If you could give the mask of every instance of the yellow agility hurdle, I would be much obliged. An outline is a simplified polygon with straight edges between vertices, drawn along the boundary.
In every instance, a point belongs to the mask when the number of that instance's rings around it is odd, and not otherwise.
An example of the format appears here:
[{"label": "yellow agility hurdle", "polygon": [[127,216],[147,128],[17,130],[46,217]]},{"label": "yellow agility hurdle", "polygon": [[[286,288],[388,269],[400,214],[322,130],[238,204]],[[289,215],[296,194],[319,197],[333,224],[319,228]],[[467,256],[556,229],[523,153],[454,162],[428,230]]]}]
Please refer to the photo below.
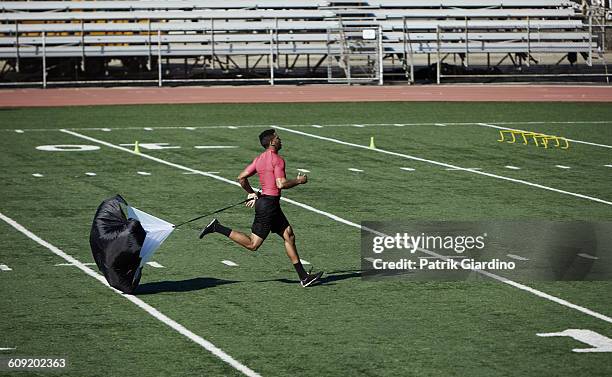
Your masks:
[{"label": "yellow agility hurdle", "polygon": [[[501,142],[506,142],[512,144],[516,143],[516,136],[519,135],[522,137],[524,145],[528,145],[531,138],[536,146],[539,147],[541,146],[548,150],[550,140],[554,142],[554,147],[562,149],[569,149],[569,142],[567,138],[552,135],[548,135],[534,132],[517,130],[499,130],[500,138],[496,141]],[[562,143],[564,144],[562,147]]]}]

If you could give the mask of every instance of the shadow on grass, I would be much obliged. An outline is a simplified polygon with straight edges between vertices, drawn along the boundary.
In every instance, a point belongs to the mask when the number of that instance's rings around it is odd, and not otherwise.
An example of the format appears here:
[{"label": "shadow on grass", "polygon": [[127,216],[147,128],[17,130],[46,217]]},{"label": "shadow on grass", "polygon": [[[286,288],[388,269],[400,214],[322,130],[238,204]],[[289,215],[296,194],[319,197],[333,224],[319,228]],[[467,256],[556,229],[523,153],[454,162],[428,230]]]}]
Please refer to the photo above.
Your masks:
[{"label": "shadow on grass", "polygon": [[[332,283],[339,281],[355,278],[361,277],[362,271],[358,270],[349,270],[345,271],[333,271],[326,274],[322,277],[316,285],[334,285]],[[278,278],[280,279],[261,280],[257,282],[279,282],[289,284],[298,284],[299,280],[295,279],[295,280],[283,278]]]},{"label": "shadow on grass", "polygon": [[186,292],[200,290],[208,288],[211,288],[222,285],[235,283],[239,283],[241,281],[236,281],[219,279],[213,278],[202,277],[185,280],[175,281],[163,281],[146,283],[139,285],[134,294],[138,295],[155,294],[165,292]]}]

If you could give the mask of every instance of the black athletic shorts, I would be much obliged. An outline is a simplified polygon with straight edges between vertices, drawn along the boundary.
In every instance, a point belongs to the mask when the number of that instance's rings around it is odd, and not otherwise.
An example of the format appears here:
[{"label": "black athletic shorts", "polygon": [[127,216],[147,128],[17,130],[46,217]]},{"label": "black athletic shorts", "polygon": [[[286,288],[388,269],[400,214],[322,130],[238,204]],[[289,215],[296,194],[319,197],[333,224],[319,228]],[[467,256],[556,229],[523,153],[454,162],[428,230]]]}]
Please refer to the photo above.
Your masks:
[{"label": "black athletic shorts", "polygon": [[284,231],[290,224],[282,211],[280,205],[280,196],[272,196],[262,195],[255,201],[255,215],[251,230],[255,234],[263,239],[267,237],[270,232],[278,234],[282,237]]}]

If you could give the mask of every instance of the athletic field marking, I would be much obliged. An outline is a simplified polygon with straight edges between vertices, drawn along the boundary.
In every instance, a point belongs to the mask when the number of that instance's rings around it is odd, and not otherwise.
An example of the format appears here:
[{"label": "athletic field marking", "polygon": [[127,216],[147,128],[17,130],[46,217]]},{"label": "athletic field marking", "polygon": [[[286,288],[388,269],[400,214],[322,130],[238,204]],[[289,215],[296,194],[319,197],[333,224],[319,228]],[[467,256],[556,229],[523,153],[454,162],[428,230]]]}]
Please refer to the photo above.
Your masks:
[{"label": "athletic field marking", "polygon": [[[55,264],[54,266],[77,266],[73,263],[57,263],[59,264]],[[85,263],[81,263],[85,266],[93,266],[97,265],[95,263],[87,262]]]},{"label": "athletic field marking", "polygon": [[88,176],[95,176],[98,174],[91,172],[86,172],[85,174]]},{"label": "athletic field marking", "polygon": [[599,258],[595,256],[585,253],[579,253],[577,255],[583,258],[594,260],[598,260]]},{"label": "athletic field marking", "polygon": [[440,127],[446,127],[446,124],[439,123],[435,123],[434,125]]},{"label": "athletic field marking", "polygon": [[238,146],[228,146],[218,145],[216,146],[212,145],[209,145],[205,146],[194,146],[195,149],[229,149],[238,148]]},{"label": "athletic field marking", "polygon": [[16,350],[16,348],[8,347],[2,347],[1,346],[0,351],[9,351]]},{"label": "athletic field marking", "polygon": [[609,165],[605,165],[603,166],[608,167],[612,168],[612,164],[607,164]]},{"label": "athletic field marking", "polygon": [[[423,122],[417,123],[372,123],[366,124],[364,123],[360,124],[367,127],[382,126],[430,126],[438,124],[453,125],[480,125],[482,122],[445,122],[441,123]],[[567,121],[563,122],[555,121],[508,122],[494,122],[498,125],[502,124],[506,125],[521,124],[612,124],[612,121]],[[271,128],[279,126],[278,124],[247,124],[238,126],[217,125],[189,127],[195,129],[226,129],[231,127],[231,129],[246,128]],[[345,123],[343,124],[328,124],[324,125],[300,124],[285,124],[284,127],[313,127],[317,128],[332,127],[352,127],[354,123]],[[67,130],[80,131],[78,130],[89,131],[94,131],[115,130],[112,128],[86,127],[76,127],[72,128],[66,128]],[[178,125],[171,126],[159,126],[152,128],[155,130],[165,130],[184,129],[188,127]],[[23,131],[60,131],[62,128],[24,128]],[[134,126],[132,127],[125,127],[117,128],[117,130],[142,130],[143,127]],[[17,129],[0,129],[0,131],[8,131],[12,132]],[[490,124],[485,122],[483,124]]]},{"label": "athletic field marking", "polygon": [[362,128],[366,127],[365,126],[361,124],[354,124],[353,127]]},{"label": "athletic field marking", "polygon": [[222,260],[222,263],[225,265],[232,267],[237,267],[240,266],[236,263],[230,260]]},{"label": "athletic field marking", "polygon": [[143,171],[138,171],[137,174],[145,176],[150,176],[151,174],[151,173]]},{"label": "athletic field marking", "polygon": [[447,168],[444,170],[449,171],[454,171],[471,170],[483,170],[480,168],[469,168],[465,169],[461,168]]},{"label": "athletic field marking", "polygon": [[310,170],[304,169],[297,169],[297,171],[305,173],[310,173]]},{"label": "athletic field marking", "polygon": [[75,258],[53,245],[39,237],[12,219],[6,216],[0,212],[0,218],[8,224],[38,244],[46,248],[55,254],[68,262],[73,264],[85,273],[139,307],[158,320],[192,341],[198,344],[208,351],[247,376],[252,377],[261,377],[260,375],[236,360],[212,343],[190,331],[182,325],[168,317],[152,306],[135,296],[124,294],[118,290],[109,286],[104,277],[85,265]]},{"label": "athletic field marking", "polygon": [[165,267],[157,262],[153,261],[150,261],[146,263],[148,265],[154,268],[165,268]]},{"label": "athletic field marking", "polygon": [[189,130],[192,131],[197,129],[194,127],[185,127],[185,130]]},{"label": "athletic field marking", "polygon": [[[185,172],[181,174],[188,175],[198,175],[201,173],[191,172]],[[221,172],[215,171],[209,171],[211,172],[206,172],[204,173],[213,174],[218,174]]]},{"label": "athletic field marking", "polygon": [[236,126],[229,126],[226,128],[231,129],[238,129],[238,127]]},{"label": "athletic field marking", "polygon": [[415,171],[415,169],[414,168],[404,167],[400,167],[401,170],[408,171]]},{"label": "athletic field marking", "polygon": [[563,165],[554,165],[558,168],[563,169],[571,169],[571,167]]},{"label": "athletic field marking", "polygon": [[304,265],[311,265],[311,263],[303,259],[300,259],[300,262]]},{"label": "athletic field marking", "polygon": [[154,129],[150,127],[144,127],[143,130],[148,131],[153,131]]},{"label": "athletic field marking", "polygon": [[[515,130],[523,132],[530,132],[532,131],[528,131],[519,129],[503,127],[492,124],[484,123],[475,123],[475,124],[480,126],[498,129],[507,130]],[[588,145],[601,147],[608,148],[612,149],[612,145],[601,144],[597,143],[582,141],[573,139],[565,138],[569,141],[576,143],[584,144]]]},{"label": "athletic field marking", "polygon": [[24,133],[24,131],[20,129],[16,129],[15,131],[16,133],[20,133],[20,134]]},{"label": "athletic field marking", "polygon": [[39,177],[44,177],[44,175],[40,173],[33,173],[32,176],[34,177],[41,178]]},{"label": "athletic field marking", "polygon": [[356,172],[363,172],[363,170],[355,168],[350,168],[347,170],[351,171]]},{"label": "athletic field marking", "polygon": [[103,128],[99,130],[106,132],[110,132],[113,130],[109,128]]},{"label": "athletic field marking", "polygon": [[520,170],[521,168],[514,166],[510,165],[506,165],[505,168],[512,170]]},{"label": "athletic field marking", "polygon": [[[612,318],[584,307],[572,303],[522,284],[513,281],[501,276],[482,270],[473,270],[476,272],[503,283],[556,303],[563,306],[570,308],[612,324]],[[235,186],[240,187],[238,182],[210,173],[205,172],[161,159],[156,157],[144,154],[139,154],[129,149],[101,140],[72,131],[63,129],[61,132],[115,149],[121,150],[127,153],[154,161],[169,166],[182,170],[188,171],[218,180]],[[375,234],[385,236],[383,233],[379,232],[343,218],[329,212],[323,211],[311,206],[288,198],[283,196],[281,200],[307,210],[321,215],[335,221],[361,230],[362,229]],[[443,256],[428,250],[418,248],[418,250],[430,255],[437,256],[443,258]],[[358,146],[364,148],[369,150],[368,146]]]},{"label": "athletic field marking", "polygon": [[606,352],[612,352],[612,339],[602,335],[594,331],[585,329],[568,329],[561,332],[553,333],[538,333],[537,336],[544,337],[570,337],[580,342],[590,345],[593,348],[584,348],[572,349],[573,352],[581,353]]},{"label": "athletic field marking", "polygon": [[530,259],[514,254],[507,254],[507,256],[513,259],[521,261],[527,261]]},{"label": "athletic field marking", "polygon": [[369,151],[391,155],[408,159],[445,167],[454,168],[480,175],[498,179],[527,185],[533,187],[576,197],[608,205],[612,205],[612,202],[601,199],[591,196],[581,194],[555,188],[522,180],[494,174],[481,171],[464,168],[454,165],[409,155],[377,148],[378,149],[370,149],[369,146],[356,144],[340,140],[311,134],[304,132],[280,127],[276,127],[279,129],[300,135],[328,141],[335,143],[352,147],[364,149]]},{"label": "athletic field marking", "polygon": [[8,266],[5,264],[0,264],[0,271],[12,271],[12,269]]}]

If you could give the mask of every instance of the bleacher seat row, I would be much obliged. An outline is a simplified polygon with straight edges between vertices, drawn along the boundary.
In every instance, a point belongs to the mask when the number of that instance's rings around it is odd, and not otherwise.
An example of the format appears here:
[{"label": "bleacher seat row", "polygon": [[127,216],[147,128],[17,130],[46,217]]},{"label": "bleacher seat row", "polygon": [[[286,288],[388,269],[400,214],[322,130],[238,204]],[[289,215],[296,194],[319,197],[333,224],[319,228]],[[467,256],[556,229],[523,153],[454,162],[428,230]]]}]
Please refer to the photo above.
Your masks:
[{"label": "bleacher seat row", "polygon": [[342,29],[381,29],[381,46],[385,55],[448,53],[549,53],[588,53],[596,46],[587,24],[575,2],[564,0],[305,0],[280,1],[276,0],[142,1],[121,1],[0,1],[0,60],[36,58],[87,57],[192,57],[210,55],[266,55],[272,52],[281,55],[326,55],[333,49],[337,54],[342,48],[341,38],[348,38]]}]

